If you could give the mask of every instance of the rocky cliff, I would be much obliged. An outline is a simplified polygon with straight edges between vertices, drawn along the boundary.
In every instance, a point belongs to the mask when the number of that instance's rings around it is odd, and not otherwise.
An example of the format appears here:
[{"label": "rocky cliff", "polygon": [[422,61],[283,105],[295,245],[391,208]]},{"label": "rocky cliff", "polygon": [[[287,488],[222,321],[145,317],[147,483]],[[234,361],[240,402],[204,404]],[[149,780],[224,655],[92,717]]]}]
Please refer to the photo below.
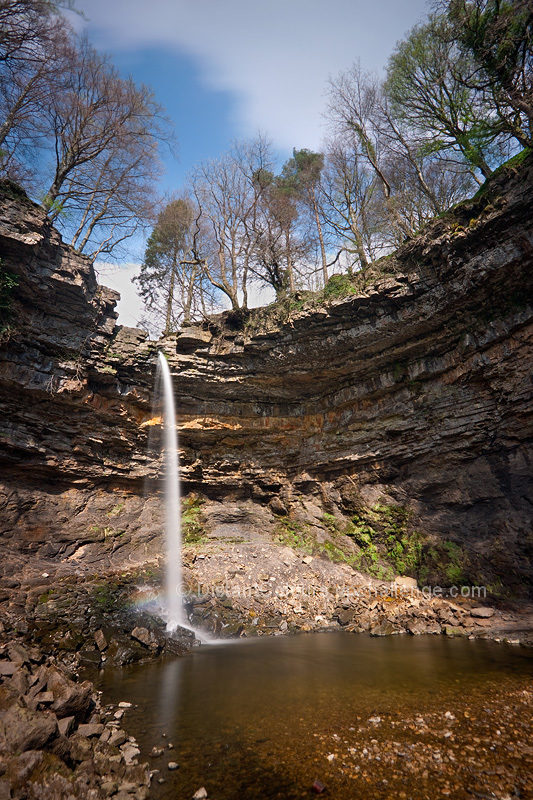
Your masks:
[{"label": "rocky cliff", "polygon": [[[523,595],[530,591],[533,568],[532,396],[533,224],[531,217],[532,159],[502,170],[478,196],[438,219],[379,266],[358,290],[345,284],[341,296],[285,303],[240,319],[228,314],[161,342],[175,376],[185,487],[215,501],[227,530],[262,524],[287,532],[295,521],[320,539],[328,529],[348,534],[369,562],[368,536],[396,537],[405,553],[417,548],[417,570],[425,559],[425,577],[431,577],[447,552],[448,562],[441,565],[448,578],[482,580]],[[0,478],[4,486],[0,499],[3,537],[14,551],[28,550],[40,557],[106,567],[119,557],[140,561],[158,554],[158,503],[143,500],[144,478],[158,466],[146,454],[147,432],[152,426],[151,400],[156,348],[141,331],[116,327],[113,293],[98,286],[90,263],[70,252],[36,207],[5,185],[0,208],[1,267],[16,279],[0,352]]]}]

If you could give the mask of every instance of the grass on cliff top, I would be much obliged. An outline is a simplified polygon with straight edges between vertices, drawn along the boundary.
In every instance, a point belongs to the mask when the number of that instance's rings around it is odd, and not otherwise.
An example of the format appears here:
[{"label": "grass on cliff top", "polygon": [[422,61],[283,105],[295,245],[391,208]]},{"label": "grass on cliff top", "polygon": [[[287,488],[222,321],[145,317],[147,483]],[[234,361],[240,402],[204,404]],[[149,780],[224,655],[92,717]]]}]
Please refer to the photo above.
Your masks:
[{"label": "grass on cliff top", "polygon": [[318,291],[299,291],[292,295],[286,296],[267,306],[249,310],[242,321],[242,330],[247,335],[270,332],[285,324],[292,325],[294,317],[303,312],[309,312],[330,307],[332,301],[354,297],[363,294],[366,288],[384,276],[394,274],[393,261],[390,254],[374,262],[365,270],[360,270],[351,274],[335,274],[331,276],[324,288]]}]

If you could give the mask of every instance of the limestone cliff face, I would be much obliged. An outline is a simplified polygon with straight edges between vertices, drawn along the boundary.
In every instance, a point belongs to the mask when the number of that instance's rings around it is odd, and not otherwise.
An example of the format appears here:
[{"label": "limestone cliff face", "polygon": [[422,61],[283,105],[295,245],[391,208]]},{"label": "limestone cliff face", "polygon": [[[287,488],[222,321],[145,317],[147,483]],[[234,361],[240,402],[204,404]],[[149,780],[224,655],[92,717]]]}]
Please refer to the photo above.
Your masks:
[{"label": "limestone cliff face", "polygon": [[[500,581],[523,587],[533,573],[532,389],[533,339],[533,222],[531,215],[533,168],[531,159],[518,170],[505,169],[479,198],[461,205],[402,247],[362,293],[299,309],[255,314],[243,325],[227,315],[161,342],[172,366],[179,409],[183,472],[187,487],[219,499],[251,498],[261,505],[275,501],[290,514],[310,494],[323,509],[342,514],[383,497],[411,508],[418,528],[433,537],[464,543]],[[36,523],[59,497],[86,498],[87,523],[97,495],[101,514],[108,514],[114,497],[127,498],[121,525],[145,541],[151,522],[139,523],[143,476],[155,467],[145,455],[155,351],[142,332],[115,327],[112,292],[98,287],[89,263],[72,254],[32,204],[7,197],[2,200],[0,238],[2,265],[20,278],[13,305],[12,331],[0,350],[1,449],[0,476],[6,486],[2,528],[16,537],[18,527]],[[27,487],[38,482],[40,511]],[[34,537],[36,551],[43,547],[43,532]],[[90,553],[101,554],[102,542],[96,541]]]},{"label": "limestone cliff face", "polygon": [[517,584],[531,574],[533,551],[532,399],[533,333],[533,221],[531,215],[533,176],[531,163],[524,171],[497,176],[489,191],[434,223],[397,253],[390,268],[397,274],[377,280],[363,295],[334,300],[326,307],[301,311],[276,328],[252,335],[224,332],[191,352],[192,341],[185,336],[173,361],[182,414],[182,440],[187,450],[187,475],[199,487],[208,484],[242,493],[243,487],[261,500],[280,490],[288,507],[297,494],[329,486],[329,496],[342,507],[347,487],[374,498],[379,486],[393,499],[414,509],[421,529],[464,544],[493,566],[502,582]]},{"label": "limestone cliff face", "polygon": [[[62,554],[66,559],[80,552],[101,560],[107,531],[127,530],[132,519],[118,525],[111,509],[121,506],[138,520],[141,514],[143,478],[151,463],[147,460],[143,422],[150,417],[153,351],[146,345],[142,351],[135,347],[136,361],[133,367],[127,357],[122,360],[120,377],[114,367],[116,339],[143,345],[147,337],[143,332],[117,328],[115,307],[119,294],[99,285],[90,262],[74,253],[49,224],[42,212],[12,185],[5,184],[0,201],[0,269],[8,272],[18,285],[5,301],[0,337],[0,524],[3,540],[25,550],[46,555]],[[128,542],[128,536],[122,536],[121,547]]]}]

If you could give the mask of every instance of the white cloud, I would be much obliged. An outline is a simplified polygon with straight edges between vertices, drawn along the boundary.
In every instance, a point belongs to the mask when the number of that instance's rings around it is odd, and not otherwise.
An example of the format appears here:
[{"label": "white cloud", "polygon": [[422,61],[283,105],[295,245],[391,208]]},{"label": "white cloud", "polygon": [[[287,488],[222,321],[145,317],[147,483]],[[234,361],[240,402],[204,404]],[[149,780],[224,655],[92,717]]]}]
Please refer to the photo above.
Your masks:
[{"label": "white cloud", "polygon": [[119,324],[135,328],[145,314],[141,298],[137,294],[135,285],[132,281],[133,277],[138,276],[140,269],[140,264],[127,264],[120,266],[99,261],[95,265],[99,283],[120,293],[121,297],[116,308],[119,315]]},{"label": "white cloud", "polygon": [[[129,327],[137,327],[138,323],[147,315],[132,279],[139,274],[141,265],[133,263],[120,266],[106,262],[96,262],[95,267],[99,283],[120,293],[121,297],[117,304],[116,309],[119,315],[118,324]],[[252,308],[273,302],[275,298],[275,292],[269,287],[262,287],[253,282],[249,287],[248,306]],[[227,310],[232,306],[223,295],[220,299],[220,310]]]},{"label": "white cloud", "polygon": [[321,113],[324,107],[324,91],[328,75],[335,75],[360,57],[364,69],[382,69],[396,41],[414,24],[424,16],[426,0],[301,0],[150,0],[78,0],[77,5],[87,16],[97,43],[107,49],[135,49],[145,46],[161,46],[178,49],[195,57],[198,61],[203,79],[209,87],[233,91],[237,96],[242,134],[254,134],[258,129],[269,133],[279,148],[317,147],[322,136]]}]

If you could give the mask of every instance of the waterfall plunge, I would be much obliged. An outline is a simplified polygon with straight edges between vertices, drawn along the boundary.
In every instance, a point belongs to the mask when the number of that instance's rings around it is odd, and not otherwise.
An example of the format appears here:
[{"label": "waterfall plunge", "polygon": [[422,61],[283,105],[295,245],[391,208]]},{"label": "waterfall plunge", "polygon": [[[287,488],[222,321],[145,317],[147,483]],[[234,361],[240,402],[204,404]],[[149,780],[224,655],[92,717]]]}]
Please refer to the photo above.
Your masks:
[{"label": "waterfall plunge", "polygon": [[164,480],[165,524],[167,560],[165,584],[167,616],[167,628],[170,632],[178,626],[190,628],[185,616],[182,599],[182,552],[181,529],[180,486],[178,442],[173,388],[171,376],[167,361],[163,353],[159,351],[158,369],[161,377],[163,389],[163,442],[165,463]]}]

